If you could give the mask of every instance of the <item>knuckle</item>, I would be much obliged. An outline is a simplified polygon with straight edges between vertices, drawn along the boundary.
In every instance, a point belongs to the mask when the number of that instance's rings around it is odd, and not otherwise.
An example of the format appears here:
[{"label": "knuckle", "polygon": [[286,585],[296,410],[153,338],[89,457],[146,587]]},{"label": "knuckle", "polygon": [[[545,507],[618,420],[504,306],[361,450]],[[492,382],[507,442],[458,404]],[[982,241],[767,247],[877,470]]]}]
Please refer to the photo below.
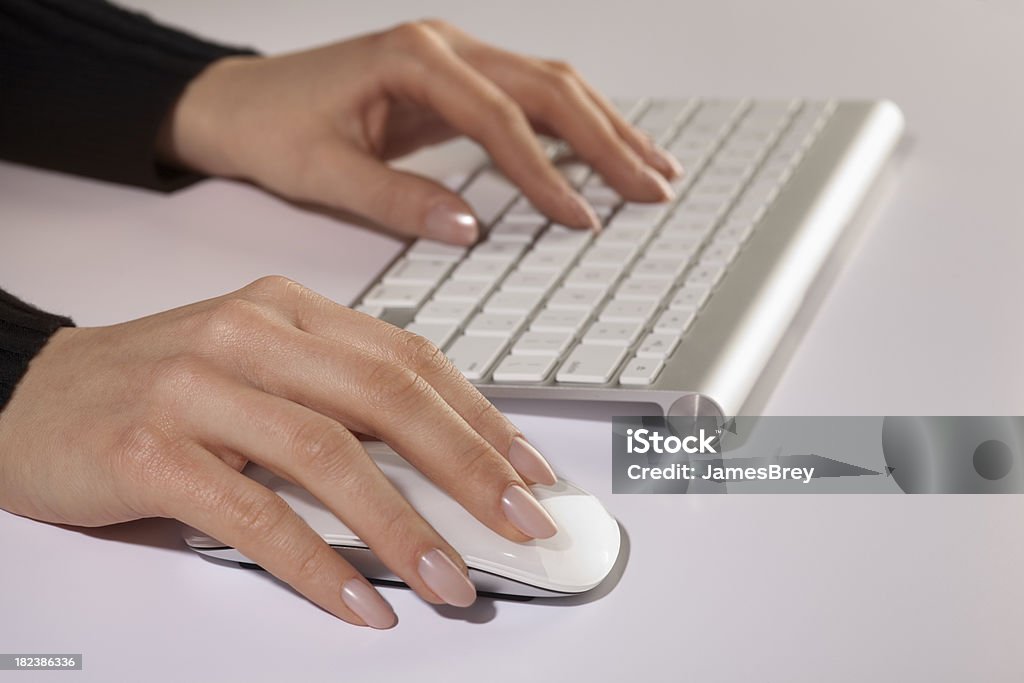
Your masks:
[{"label": "knuckle", "polygon": [[564,61],[558,60],[547,60],[544,63],[550,72],[574,79],[578,77],[578,74],[575,68],[570,64]]},{"label": "knuckle", "polygon": [[239,531],[259,537],[270,537],[280,527],[291,511],[287,503],[277,495],[268,492],[264,494],[260,492],[231,497],[223,497],[219,504],[227,508],[227,513],[231,522]]},{"label": "knuckle", "polygon": [[492,478],[501,471],[496,467],[502,459],[487,445],[473,442],[469,444],[456,454],[458,466],[463,472],[468,482],[478,477]]},{"label": "knuckle", "polygon": [[165,398],[178,398],[192,396],[207,382],[208,370],[204,362],[198,357],[188,354],[179,354],[161,359],[155,363],[150,381],[150,385],[158,397]]},{"label": "knuckle", "polygon": [[114,450],[122,470],[130,476],[137,477],[141,474],[148,474],[152,465],[165,451],[167,439],[161,431],[148,424],[134,425],[124,430],[117,439]]},{"label": "knuckle", "polygon": [[434,31],[443,35],[452,33],[457,31],[456,27],[450,23],[442,19],[433,17],[424,19],[418,22]]},{"label": "knuckle", "polygon": [[305,289],[302,285],[285,276],[279,275],[270,275],[259,278],[248,285],[247,289],[253,293],[272,299],[280,299]]},{"label": "knuckle", "polygon": [[265,324],[268,320],[268,316],[262,307],[257,303],[242,297],[230,297],[220,302],[210,310],[206,318],[202,336],[205,342],[214,347],[230,346],[236,343],[240,337],[248,337],[252,330]]},{"label": "knuckle", "polygon": [[422,399],[426,390],[426,383],[417,373],[406,367],[382,361],[377,363],[368,376],[367,403],[373,409],[393,414],[403,412],[403,408],[414,404]]},{"label": "knuckle", "polygon": [[301,425],[295,431],[290,452],[297,466],[305,471],[314,473],[318,478],[327,478],[334,481],[344,478],[344,474],[352,452],[352,437],[340,424],[330,421],[312,420]]},{"label": "knuckle", "polygon": [[446,371],[451,364],[445,355],[433,342],[423,337],[403,330],[398,342],[401,354],[408,364],[420,374],[428,373],[437,373]]},{"label": "knuckle", "polygon": [[317,543],[295,549],[293,559],[295,579],[304,582],[313,580],[323,575],[326,569],[326,558],[322,548]]},{"label": "knuckle", "polygon": [[435,45],[436,36],[433,30],[426,22],[418,21],[401,23],[385,33],[385,38],[389,44],[400,49],[417,52]]},{"label": "knuckle", "polygon": [[[114,447],[114,459],[116,471],[125,478],[128,488],[126,492],[128,498],[142,498],[153,506],[165,498],[177,487],[188,483],[187,462],[178,457],[179,445],[155,424],[147,423],[127,427],[119,436]],[[159,495],[153,496],[153,491]]]},{"label": "knuckle", "polygon": [[510,97],[501,93],[495,92],[484,101],[484,109],[489,113],[485,120],[490,121],[492,127],[500,131],[504,131],[518,128],[525,122],[525,118],[520,108]]}]

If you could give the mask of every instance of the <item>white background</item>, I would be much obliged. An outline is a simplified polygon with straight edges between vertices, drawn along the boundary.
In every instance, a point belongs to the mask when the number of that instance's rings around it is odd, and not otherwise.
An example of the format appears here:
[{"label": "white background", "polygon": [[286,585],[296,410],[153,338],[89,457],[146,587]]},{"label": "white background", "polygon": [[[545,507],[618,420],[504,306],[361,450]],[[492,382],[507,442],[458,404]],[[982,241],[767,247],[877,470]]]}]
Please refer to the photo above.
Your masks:
[{"label": "white background", "polygon": [[[106,680],[165,680],[580,680],[1008,680],[1020,680],[1024,669],[1020,654],[1024,508],[1019,497],[668,497],[610,495],[608,420],[614,406],[502,403],[561,473],[600,496],[628,535],[628,559],[618,584],[597,599],[572,606],[481,601],[471,610],[434,609],[403,590],[383,589],[402,619],[391,633],[349,627],[318,611],[263,574],[214,566],[183,549],[171,522],[151,521],[85,532],[48,526],[0,513],[0,652],[84,652],[85,673],[58,676]],[[323,42],[428,14],[443,17],[504,47],[571,60],[601,89],[616,94],[892,97],[905,111],[909,133],[886,177],[881,199],[790,344],[792,355],[757,392],[758,410],[776,414],[1021,414],[1024,410],[1024,318],[1019,314],[1024,246],[1022,91],[1024,4],[1013,2],[736,2],[372,2],[138,1],[130,3],[209,37],[275,52]],[[281,272],[346,302],[399,247],[395,240],[297,210],[248,187],[212,180],[169,197],[0,164],[0,284],[45,308],[72,314],[81,325],[111,323],[227,291],[263,274]],[[427,158],[423,167],[443,172],[445,162]]]}]

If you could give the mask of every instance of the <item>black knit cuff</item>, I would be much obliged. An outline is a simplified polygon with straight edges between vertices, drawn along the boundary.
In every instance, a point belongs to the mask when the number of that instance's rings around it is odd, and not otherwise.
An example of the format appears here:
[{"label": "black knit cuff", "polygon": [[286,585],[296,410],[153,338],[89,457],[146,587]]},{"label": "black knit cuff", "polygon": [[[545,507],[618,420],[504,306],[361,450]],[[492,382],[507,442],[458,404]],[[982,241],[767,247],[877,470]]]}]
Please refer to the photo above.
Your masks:
[{"label": "black knit cuff", "polygon": [[148,17],[98,0],[34,0],[30,2],[0,2],[0,149],[0,158],[44,168],[163,191],[173,191],[202,178],[198,174],[161,165],[155,157],[159,129],[189,82],[216,60],[233,55],[254,55],[251,49],[214,44],[152,22]]},{"label": "black knit cuff", "polygon": [[61,327],[75,326],[70,318],[44,312],[0,290],[0,411],[10,399],[18,382],[27,371],[30,361],[43,347],[54,333]]}]

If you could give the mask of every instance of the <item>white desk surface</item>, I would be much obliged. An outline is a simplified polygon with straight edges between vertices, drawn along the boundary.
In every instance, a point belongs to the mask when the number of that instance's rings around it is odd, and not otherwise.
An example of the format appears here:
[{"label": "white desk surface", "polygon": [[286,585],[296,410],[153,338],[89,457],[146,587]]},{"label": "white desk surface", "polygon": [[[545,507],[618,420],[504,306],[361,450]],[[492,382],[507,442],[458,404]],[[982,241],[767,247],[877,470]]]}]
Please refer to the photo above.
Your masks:
[{"label": "white desk surface", "polygon": [[[611,496],[608,418],[616,408],[503,403],[561,472],[600,496],[628,533],[628,561],[617,585],[601,597],[576,605],[481,601],[471,610],[433,609],[402,589],[383,589],[402,619],[396,630],[382,633],[347,626],[312,607],[261,573],[216,567],[183,550],[173,523],[153,520],[89,532],[52,527],[0,513],[0,652],[84,652],[85,674],[35,674],[33,680],[405,680],[904,681],[1021,680],[1024,670],[1018,639],[1024,627],[1024,503],[1019,497]],[[1009,1],[909,2],[573,1],[374,3],[134,0],[131,4],[211,37],[280,52],[426,15],[445,17],[490,40],[527,52],[570,59],[603,90],[617,94],[887,96],[901,104],[910,132],[893,167],[891,187],[841,268],[776,381],[761,389],[761,412],[780,414],[1021,414],[1024,410],[1024,318],[1017,312],[1024,285],[1024,205],[1021,198],[1024,92],[1019,85],[1024,5]],[[250,188],[213,180],[169,197],[0,164],[0,280],[5,288],[87,325],[110,323],[225,292],[268,272],[285,274],[347,302],[399,246],[396,241],[295,209]]]}]

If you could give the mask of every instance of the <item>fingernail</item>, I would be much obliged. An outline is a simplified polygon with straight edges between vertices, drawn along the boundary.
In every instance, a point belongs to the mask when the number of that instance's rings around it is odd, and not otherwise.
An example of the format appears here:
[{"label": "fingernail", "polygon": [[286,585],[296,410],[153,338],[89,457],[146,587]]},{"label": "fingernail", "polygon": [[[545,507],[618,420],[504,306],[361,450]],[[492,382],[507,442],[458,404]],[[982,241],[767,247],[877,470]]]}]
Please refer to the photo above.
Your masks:
[{"label": "fingernail", "polygon": [[683,174],[684,170],[682,165],[674,156],[664,149],[657,147],[653,147],[652,152],[664,167],[664,170],[668,171],[671,177],[677,177]]},{"label": "fingernail", "polygon": [[477,238],[479,232],[476,218],[471,214],[447,204],[442,203],[435,206],[427,213],[424,224],[424,235],[428,238],[452,244],[467,245],[473,243]]},{"label": "fingernail", "polygon": [[508,459],[516,471],[522,476],[542,485],[552,485],[556,483],[557,478],[549,464],[539,452],[521,436],[517,436],[513,441],[508,454]]},{"label": "fingernail", "polygon": [[397,618],[391,607],[377,591],[361,579],[353,578],[343,584],[341,592],[344,603],[354,612],[369,626],[376,629],[387,629],[393,627],[397,622]]},{"label": "fingernail", "polygon": [[662,201],[667,201],[674,198],[674,192],[671,187],[663,176],[649,167],[644,167],[643,174],[653,183],[657,185],[660,191]]},{"label": "fingernail", "polygon": [[476,598],[476,591],[474,586],[453,561],[445,553],[438,549],[434,549],[421,556],[418,570],[421,577],[431,590],[447,603],[459,607],[467,607],[473,604]]},{"label": "fingernail", "polygon": [[557,531],[556,524],[532,494],[522,487],[515,483],[506,488],[501,500],[504,513],[511,523],[525,534],[533,538],[543,539],[553,536]]},{"label": "fingernail", "polygon": [[601,226],[600,221],[590,205],[582,196],[575,192],[571,192],[569,196],[571,208],[576,217],[575,223],[578,225],[584,225],[596,232],[600,232]]}]

